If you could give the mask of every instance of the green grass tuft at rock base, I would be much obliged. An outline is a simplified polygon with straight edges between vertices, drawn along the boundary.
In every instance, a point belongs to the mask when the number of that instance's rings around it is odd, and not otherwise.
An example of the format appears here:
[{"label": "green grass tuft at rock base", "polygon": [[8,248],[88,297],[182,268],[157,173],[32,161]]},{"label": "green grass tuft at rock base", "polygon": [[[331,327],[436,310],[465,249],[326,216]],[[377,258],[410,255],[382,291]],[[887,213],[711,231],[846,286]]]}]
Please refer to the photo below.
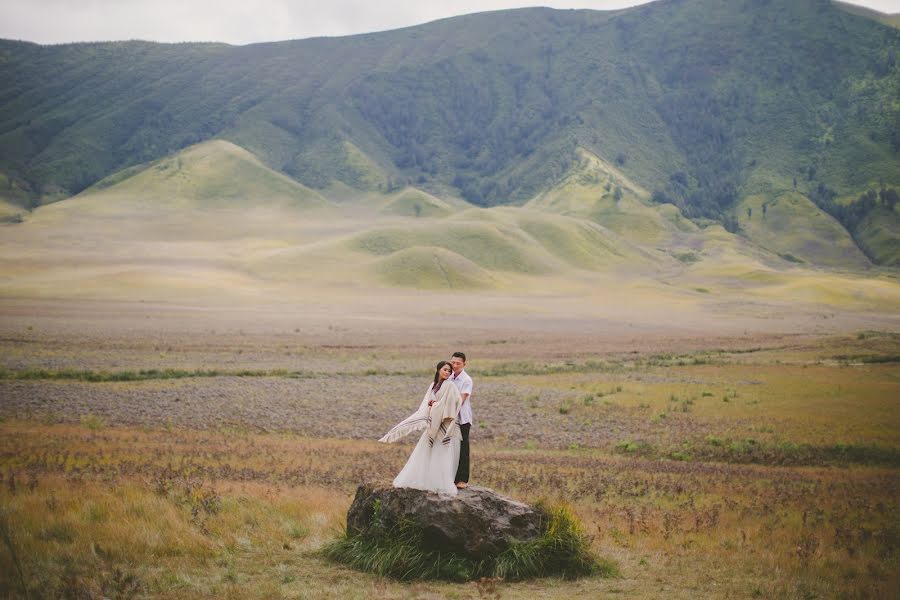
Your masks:
[{"label": "green grass tuft at rock base", "polygon": [[370,534],[350,536],[345,533],[325,546],[321,552],[326,558],[360,570],[405,581],[424,580],[470,581],[486,577],[495,577],[507,580],[520,580],[538,577],[559,577],[570,579],[593,575],[605,577],[618,576],[618,569],[614,563],[596,556],[591,552],[589,539],[585,535],[580,524],[569,507],[563,504],[550,505],[539,502],[538,509],[546,515],[546,530],[540,537],[531,541],[511,544],[507,550],[495,557],[480,561],[452,552],[442,552],[428,547],[422,528],[413,522],[404,521],[389,529],[372,528]]}]

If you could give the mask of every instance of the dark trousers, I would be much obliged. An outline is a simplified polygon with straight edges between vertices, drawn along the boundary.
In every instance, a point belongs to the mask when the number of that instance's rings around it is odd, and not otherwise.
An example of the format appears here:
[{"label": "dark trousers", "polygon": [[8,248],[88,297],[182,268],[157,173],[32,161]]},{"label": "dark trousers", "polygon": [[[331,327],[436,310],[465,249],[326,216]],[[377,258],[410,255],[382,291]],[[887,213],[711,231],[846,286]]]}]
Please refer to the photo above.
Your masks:
[{"label": "dark trousers", "polygon": [[460,445],[460,451],[458,469],[455,478],[455,483],[464,482],[468,483],[470,472],[470,456],[469,435],[471,427],[471,423],[459,425],[462,438]]}]

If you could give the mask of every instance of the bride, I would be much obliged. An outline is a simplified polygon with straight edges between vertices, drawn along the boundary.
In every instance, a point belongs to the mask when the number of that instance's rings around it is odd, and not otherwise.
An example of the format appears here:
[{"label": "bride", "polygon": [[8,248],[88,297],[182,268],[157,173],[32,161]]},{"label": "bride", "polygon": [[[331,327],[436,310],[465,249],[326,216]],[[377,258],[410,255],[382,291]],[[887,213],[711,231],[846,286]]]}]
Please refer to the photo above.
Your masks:
[{"label": "bride", "polygon": [[449,361],[442,361],[437,364],[434,380],[428,389],[418,410],[393,428],[378,441],[385,442],[394,442],[411,433],[424,430],[408,461],[393,482],[393,487],[406,487],[457,495],[457,490],[454,479],[458,464],[461,435],[457,422],[457,418],[461,403],[461,396],[455,385],[447,381],[452,371]]}]

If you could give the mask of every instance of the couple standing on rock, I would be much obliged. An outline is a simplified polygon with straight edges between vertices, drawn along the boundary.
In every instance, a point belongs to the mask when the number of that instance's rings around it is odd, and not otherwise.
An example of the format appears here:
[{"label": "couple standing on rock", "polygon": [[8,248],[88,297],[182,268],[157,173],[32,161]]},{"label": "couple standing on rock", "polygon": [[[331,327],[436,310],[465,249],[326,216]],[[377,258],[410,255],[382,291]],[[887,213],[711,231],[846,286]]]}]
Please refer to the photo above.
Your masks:
[{"label": "couple standing on rock", "polygon": [[469,473],[469,434],[473,417],[470,400],[473,388],[472,378],[465,372],[466,356],[461,352],[454,352],[449,361],[441,361],[437,364],[434,379],[428,388],[418,410],[389,431],[380,441],[385,442],[394,442],[413,432],[424,430],[406,464],[394,480],[393,487],[407,487],[456,495],[458,490],[468,487]]}]

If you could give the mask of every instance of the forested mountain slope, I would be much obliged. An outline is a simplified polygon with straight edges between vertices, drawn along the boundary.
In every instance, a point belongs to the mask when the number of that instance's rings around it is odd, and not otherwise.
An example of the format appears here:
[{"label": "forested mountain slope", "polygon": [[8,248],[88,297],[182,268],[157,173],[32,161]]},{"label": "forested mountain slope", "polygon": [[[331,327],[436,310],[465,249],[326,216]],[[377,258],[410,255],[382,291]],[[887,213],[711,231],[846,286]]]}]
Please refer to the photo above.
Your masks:
[{"label": "forested mountain slope", "polygon": [[440,195],[459,195],[476,204],[520,203],[562,182],[585,150],[609,163],[660,201],[675,203],[687,216],[720,219],[735,225],[734,207],[743,196],[798,191],[835,214],[841,199],[900,185],[900,31],[874,19],[852,13],[826,0],[664,0],[626,10],[605,12],[526,9],[469,15],[399,30],[340,38],[322,38],[234,47],[222,44],[158,44],[138,41],[45,46],[13,41],[0,41],[0,188],[9,202],[45,202],[75,194],[116,171],[163,157],[204,139],[223,138],[251,151],[269,166],[310,187],[323,189],[337,182],[356,188],[390,190],[409,182]]}]

